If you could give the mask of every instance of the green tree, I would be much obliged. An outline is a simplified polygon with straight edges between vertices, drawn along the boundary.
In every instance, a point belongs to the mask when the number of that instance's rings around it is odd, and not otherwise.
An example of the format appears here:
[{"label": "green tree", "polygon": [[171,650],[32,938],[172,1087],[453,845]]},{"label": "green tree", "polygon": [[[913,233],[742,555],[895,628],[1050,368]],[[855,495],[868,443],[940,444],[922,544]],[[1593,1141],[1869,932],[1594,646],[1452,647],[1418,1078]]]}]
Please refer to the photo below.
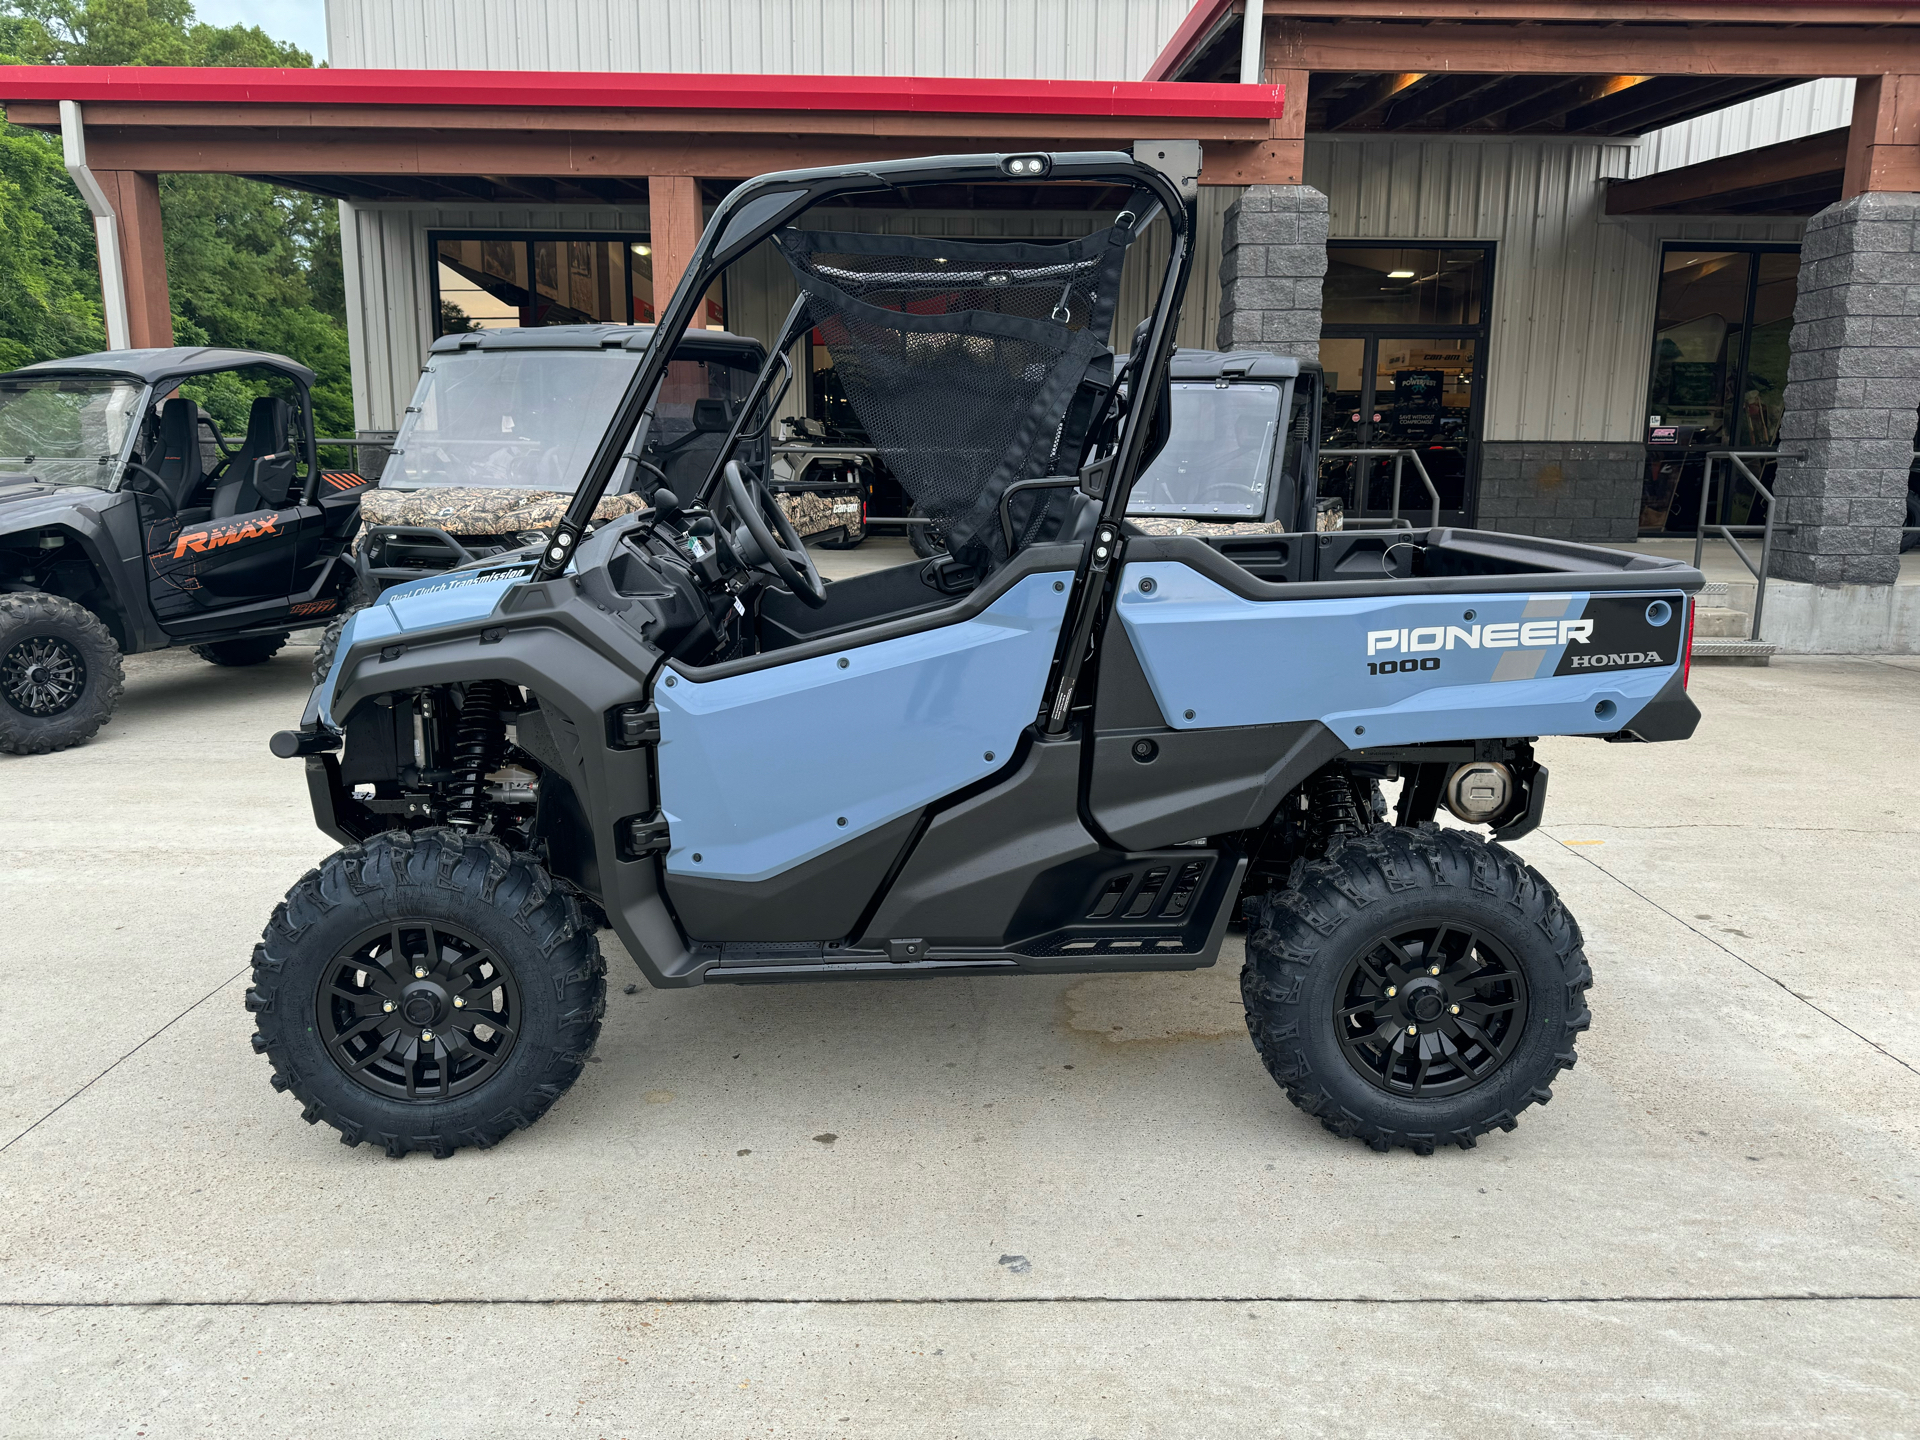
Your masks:
[{"label": "green tree", "polygon": [[[322,433],[351,432],[352,408],[338,214],[335,202],[233,176],[181,174],[161,177],[161,202],[176,342],[278,351],[314,369],[316,419]],[[57,140],[15,127],[0,125],[0,368],[99,348],[104,343],[91,220],[61,163]],[[0,63],[310,67],[313,57],[250,26],[210,26],[196,20],[191,0],[0,0]]]}]

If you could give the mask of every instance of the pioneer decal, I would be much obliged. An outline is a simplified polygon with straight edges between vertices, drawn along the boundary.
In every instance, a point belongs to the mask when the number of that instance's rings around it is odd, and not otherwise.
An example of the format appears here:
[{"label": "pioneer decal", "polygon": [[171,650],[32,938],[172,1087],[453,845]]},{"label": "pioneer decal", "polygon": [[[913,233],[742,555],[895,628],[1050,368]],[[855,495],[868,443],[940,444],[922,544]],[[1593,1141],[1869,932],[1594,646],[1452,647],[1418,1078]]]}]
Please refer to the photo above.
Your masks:
[{"label": "pioneer decal", "polygon": [[268,514],[233,523],[182,532],[175,541],[171,558],[180,559],[190,552],[197,554],[263,537],[281,534],[278,515]]},{"label": "pioneer decal", "polygon": [[1585,618],[1481,624],[1435,626],[1368,631],[1368,655],[1397,651],[1415,654],[1453,650],[1458,645],[1473,649],[1501,649],[1519,647],[1548,647],[1573,643],[1588,644],[1595,622]]}]

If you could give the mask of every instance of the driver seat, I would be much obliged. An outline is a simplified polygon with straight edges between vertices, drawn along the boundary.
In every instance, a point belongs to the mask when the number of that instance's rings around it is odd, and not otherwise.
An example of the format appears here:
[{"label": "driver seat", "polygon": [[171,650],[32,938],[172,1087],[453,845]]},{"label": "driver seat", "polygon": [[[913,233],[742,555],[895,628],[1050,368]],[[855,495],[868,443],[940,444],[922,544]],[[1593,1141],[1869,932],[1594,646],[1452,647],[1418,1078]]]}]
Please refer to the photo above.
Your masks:
[{"label": "driver seat", "polygon": [[197,409],[192,401],[177,396],[163,402],[151,469],[155,496],[172,512],[179,512],[193,496],[204,479],[197,433]]},{"label": "driver seat", "polygon": [[227,461],[210,511],[214,520],[285,504],[288,486],[293,477],[294,461],[290,459],[268,466],[261,479],[264,489],[256,489],[253,473],[257,460],[287,451],[292,409],[283,399],[261,395],[252,402],[245,439],[239,451]]}]

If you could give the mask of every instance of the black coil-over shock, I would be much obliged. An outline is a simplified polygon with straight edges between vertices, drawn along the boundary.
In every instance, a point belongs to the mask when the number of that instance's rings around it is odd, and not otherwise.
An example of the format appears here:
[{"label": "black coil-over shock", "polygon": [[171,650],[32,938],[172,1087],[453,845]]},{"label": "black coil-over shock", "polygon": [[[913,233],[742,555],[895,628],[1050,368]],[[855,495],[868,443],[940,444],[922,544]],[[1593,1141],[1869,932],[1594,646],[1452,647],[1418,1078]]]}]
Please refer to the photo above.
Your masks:
[{"label": "black coil-over shock", "polygon": [[505,748],[505,735],[500,713],[507,698],[507,686],[501,681],[479,681],[468,684],[456,729],[452,758],[447,820],[451,825],[465,829],[477,828],[483,818],[485,777],[496,767]]},{"label": "black coil-over shock", "polygon": [[1315,839],[1324,845],[1339,837],[1360,835],[1366,831],[1371,816],[1364,819],[1354,777],[1345,765],[1336,762],[1317,773],[1309,784],[1310,827]]}]

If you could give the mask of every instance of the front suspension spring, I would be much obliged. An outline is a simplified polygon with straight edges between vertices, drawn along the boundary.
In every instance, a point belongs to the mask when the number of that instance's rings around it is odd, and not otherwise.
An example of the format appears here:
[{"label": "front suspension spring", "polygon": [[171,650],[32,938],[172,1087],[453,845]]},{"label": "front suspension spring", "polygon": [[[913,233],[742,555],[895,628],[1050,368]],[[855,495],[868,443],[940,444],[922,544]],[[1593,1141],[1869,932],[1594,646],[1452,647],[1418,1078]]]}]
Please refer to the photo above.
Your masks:
[{"label": "front suspension spring", "polygon": [[506,742],[500,714],[508,689],[501,681],[480,681],[469,684],[457,724],[450,769],[448,823],[462,829],[474,829],[481,823],[486,774],[494,768]]}]

